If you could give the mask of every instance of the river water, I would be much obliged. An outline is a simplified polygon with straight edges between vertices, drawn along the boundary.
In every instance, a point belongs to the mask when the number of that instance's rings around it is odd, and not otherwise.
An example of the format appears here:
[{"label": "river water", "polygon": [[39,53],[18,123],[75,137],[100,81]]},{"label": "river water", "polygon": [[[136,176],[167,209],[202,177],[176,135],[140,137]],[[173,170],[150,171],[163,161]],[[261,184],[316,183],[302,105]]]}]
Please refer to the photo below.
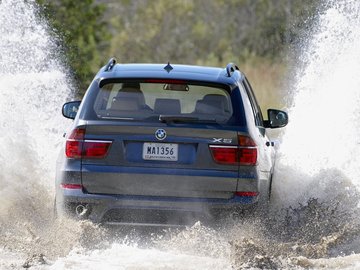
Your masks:
[{"label": "river water", "polygon": [[183,230],[142,232],[131,230],[108,231],[88,223],[54,219],[52,215],[52,208],[54,193],[54,167],[63,132],[70,121],[63,118],[60,109],[63,102],[72,99],[73,87],[61,58],[61,49],[57,40],[50,36],[47,24],[39,15],[35,5],[32,1],[0,0],[0,192],[0,269],[86,269],[313,269],[360,269],[359,193],[360,183],[359,157],[360,149],[359,127],[360,97],[360,17],[360,2],[356,0],[329,1],[324,4],[312,29],[305,35],[294,53],[293,70],[287,80],[288,89],[287,102],[291,121],[281,135],[280,144],[272,197],[272,207],[269,213],[250,216],[240,220],[229,220],[220,228],[209,228],[199,223]]}]

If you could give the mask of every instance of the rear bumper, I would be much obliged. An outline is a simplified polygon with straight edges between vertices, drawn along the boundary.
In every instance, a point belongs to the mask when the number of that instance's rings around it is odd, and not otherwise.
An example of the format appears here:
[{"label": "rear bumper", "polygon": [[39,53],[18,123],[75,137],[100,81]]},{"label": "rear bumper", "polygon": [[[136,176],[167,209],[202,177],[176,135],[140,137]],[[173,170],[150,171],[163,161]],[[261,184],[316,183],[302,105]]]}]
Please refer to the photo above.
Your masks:
[{"label": "rear bumper", "polygon": [[235,196],[229,199],[184,198],[178,197],[142,196],[112,195],[89,194],[80,189],[60,189],[57,195],[57,207],[59,211],[65,210],[68,214],[76,216],[75,211],[76,206],[81,205],[86,206],[88,210],[86,215],[82,216],[96,223],[121,224],[133,224],[137,225],[142,224],[153,226],[158,226],[187,225],[193,221],[202,220],[213,219],[215,213],[228,212],[234,211],[240,208],[255,204],[258,200],[258,196],[254,197],[246,196]]}]

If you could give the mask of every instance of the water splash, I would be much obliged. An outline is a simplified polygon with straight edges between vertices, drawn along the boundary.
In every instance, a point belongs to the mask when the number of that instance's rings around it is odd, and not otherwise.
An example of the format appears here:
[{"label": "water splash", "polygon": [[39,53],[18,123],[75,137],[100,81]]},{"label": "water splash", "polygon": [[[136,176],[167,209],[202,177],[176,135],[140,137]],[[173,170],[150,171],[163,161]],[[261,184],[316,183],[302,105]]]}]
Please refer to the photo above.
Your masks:
[{"label": "water splash", "polygon": [[[252,222],[259,236],[254,235],[235,239],[233,247],[236,254],[234,264],[243,267],[278,269],[310,268],[315,269],[321,268],[323,262],[330,269],[340,268],[355,269],[359,268],[359,254],[349,259],[329,259],[329,257],[346,256],[355,253],[360,254],[359,206],[360,173],[359,166],[360,143],[359,138],[360,126],[357,120],[360,115],[360,78],[357,73],[360,68],[360,22],[359,17],[360,1],[353,1],[330,1],[324,4],[324,9],[319,15],[312,31],[302,41],[289,94],[293,98],[290,112],[290,122],[284,133],[281,146],[274,179],[272,199],[274,203],[270,213],[257,218]],[[250,254],[253,260],[244,259]]]},{"label": "water splash", "polygon": [[[0,48],[2,52],[0,60],[0,75],[1,91],[0,106],[1,140],[0,163],[1,181],[6,181],[7,185],[0,185],[6,188],[19,185],[21,189],[26,187],[26,179],[34,183],[42,184],[48,187],[52,185],[54,166],[57,154],[56,146],[61,138],[61,126],[66,126],[60,112],[61,104],[69,96],[71,87],[67,78],[66,73],[60,62],[54,56],[54,52],[58,49],[55,43],[48,33],[47,26],[36,15],[36,9],[33,3],[25,3],[21,1],[5,1],[0,3],[0,33],[2,37],[0,41]],[[15,181],[12,179],[14,174],[24,179]]]},{"label": "water splash", "polygon": [[[305,37],[299,58],[294,81],[291,89],[293,93],[293,105],[290,111],[290,122],[286,130],[281,149],[281,160],[278,173],[280,183],[277,187],[282,195],[288,191],[292,194],[283,201],[291,200],[298,201],[299,195],[306,192],[310,194],[306,197],[317,195],[309,189],[317,181],[321,186],[331,185],[340,173],[344,175],[341,181],[346,182],[345,187],[351,188],[355,187],[360,188],[360,172],[359,168],[360,144],[359,134],[360,130],[360,124],[358,120],[360,116],[360,78],[357,73],[360,68],[360,21],[359,17],[360,3],[356,1],[330,1],[326,6],[326,10],[320,15],[312,33]],[[329,171],[327,178],[324,174],[320,180],[317,176],[325,171]],[[331,194],[318,194],[329,198]],[[325,189],[320,188],[320,193]],[[287,171],[292,169],[293,173]]]},{"label": "water splash", "polygon": [[58,146],[61,141],[63,129],[67,124],[61,114],[61,105],[71,94],[72,85],[69,81],[66,71],[56,53],[59,49],[54,39],[50,35],[48,25],[37,16],[37,7],[34,1],[1,0],[0,5],[0,86],[0,226],[0,248],[5,247],[9,249],[25,252],[35,252],[49,246],[50,254],[67,250],[73,245],[77,238],[66,243],[69,238],[65,237],[59,241],[50,238],[56,238],[60,235],[76,235],[79,231],[77,226],[71,226],[65,222],[52,224],[52,213],[54,193],[54,169],[58,152]]}]

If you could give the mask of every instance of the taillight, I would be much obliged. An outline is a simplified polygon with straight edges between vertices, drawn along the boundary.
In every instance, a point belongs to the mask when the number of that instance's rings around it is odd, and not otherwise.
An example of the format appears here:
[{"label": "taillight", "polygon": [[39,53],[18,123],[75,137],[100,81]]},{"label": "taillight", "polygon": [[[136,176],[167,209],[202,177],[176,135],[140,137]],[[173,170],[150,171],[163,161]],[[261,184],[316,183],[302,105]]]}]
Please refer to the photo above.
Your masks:
[{"label": "taillight", "polygon": [[209,145],[214,161],[220,164],[237,165],[256,165],[257,161],[257,150],[255,142],[249,137],[242,135],[238,135],[238,146],[214,145]]},{"label": "taillight", "polygon": [[255,165],[257,161],[257,149],[255,148],[249,148],[239,147],[239,163],[242,165]]},{"label": "taillight", "polygon": [[69,137],[67,138],[65,150],[66,156],[69,158],[101,158],[105,157],[108,151],[112,141],[95,140],[84,140],[85,134],[85,128],[78,128],[73,130]]},{"label": "taillight", "polygon": [[81,156],[88,158],[101,158],[105,157],[112,142],[110,141],[101,141],[89,140],[85,140],[83,148],[83,155]]},{"label": "taillight", "polygon": [[65,148],[66,156],[70,158],[80,158],[82,154],[83,142],[85,133],[85,129],[81,128],[78,128],[73,130],[67,139]]},{"label": "taillight", "polygon": [[238,161],[238,147],[236,146],[230,147],[232,146],[210,146],[210,148],[213,158],[217,163],[224,164],[236,164]]},{"label": "taillight", "polygon": [[241,135],[238,136],[239,150],[239,161],[240,165],[256,165],[257,161],[257,148],[255,143],[252,138],[247,136]]}]

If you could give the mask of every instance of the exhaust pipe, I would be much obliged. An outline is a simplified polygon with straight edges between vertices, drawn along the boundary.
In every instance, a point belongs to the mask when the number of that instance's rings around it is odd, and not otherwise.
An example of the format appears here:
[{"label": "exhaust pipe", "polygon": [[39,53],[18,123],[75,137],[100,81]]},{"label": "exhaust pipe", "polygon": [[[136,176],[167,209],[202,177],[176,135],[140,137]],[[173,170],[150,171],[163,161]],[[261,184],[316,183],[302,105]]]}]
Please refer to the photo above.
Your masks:
[{"label": "exhaust pipe", "polygon": [[75,211],[76,215],[79,217],[83,217],[87,214],[88,210],[89,210],[88,205],[86,205],[80,204],[76,206]]}]

